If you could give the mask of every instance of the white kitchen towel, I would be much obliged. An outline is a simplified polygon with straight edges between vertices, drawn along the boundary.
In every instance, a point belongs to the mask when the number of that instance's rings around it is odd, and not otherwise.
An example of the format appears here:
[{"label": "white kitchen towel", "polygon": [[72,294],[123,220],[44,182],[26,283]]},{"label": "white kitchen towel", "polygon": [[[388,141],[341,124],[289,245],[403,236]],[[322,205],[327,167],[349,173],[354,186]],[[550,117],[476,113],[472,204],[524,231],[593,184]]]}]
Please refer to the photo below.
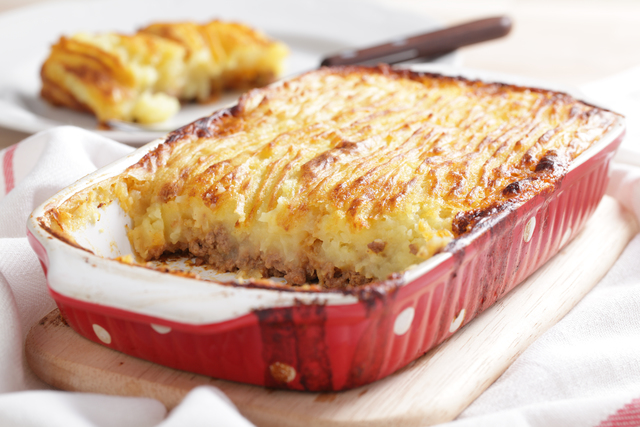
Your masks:
[{"label": "white kitchen towel", "polygon": [[[46,390],[47,386],[34,377],[26,365],[23,354],[24,337],[31,326],[55,306],[47,293],[41,267],[25,239],[25,224],[31,210],[58,190],[84,175],[130,152],[131,148],[77,128],[62,127],[33,136],[0,153],[0,361],[0,425],[31,426],[65,426],[158,425],[166,427],[181,425],[212,425],[245,426],[250,425],[220,392],[210,387],[197,388],[167,417],[161,403],[151,399],[114,397]],[[516,362],[450,426],[640,426],[640,236],[636,236],[613,268],[595,289],[561,321],[527,349]],[[626,158],[628,164],[615,166],[609,191],[640,218],[640,163]],[[636,150],[640,141],[627,141],[624,149]],[[630,120],[631,136],[640,122]]]},{"label": "white kitchen towel", "polygon": [[42,390],[51,388],[35,377],[26,364],[24,357],[24,340],[30,327],[56,306],[47,291],[45,279],[38,261],[25,238],[26,220],[33,209],[61,189],[83,176],[131,152],[132,148],[75,127],[59,127],[33,136],[10,148],[0,151],[1,170],[0,197],[0,426],[49,426],[53,427],[126,426],[199,426],[212,425],[245,427],[250,425],[220,391],[211,387],[201,387],[191,392],[181,405],[165,420],[166,410],[161,403],[154,399],[117,397],[92,394]]}]

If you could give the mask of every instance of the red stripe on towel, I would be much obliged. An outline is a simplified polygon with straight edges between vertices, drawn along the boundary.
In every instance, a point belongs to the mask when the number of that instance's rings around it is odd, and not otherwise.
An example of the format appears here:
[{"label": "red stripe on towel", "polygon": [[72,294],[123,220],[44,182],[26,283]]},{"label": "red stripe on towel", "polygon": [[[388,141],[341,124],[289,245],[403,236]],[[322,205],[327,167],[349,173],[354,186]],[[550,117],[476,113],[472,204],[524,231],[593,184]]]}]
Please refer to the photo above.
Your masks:
[{"label": "red stripe on towel", "polygon": [[640,426],[640,398],[636,398],[624,406],[597,426],[600,427],[636,427]]},{"label": "red stripe on towel", "polygon": [[15,184],[14,167],[13,163],[14,153],[17,148],[17,145],[13,145],[6,150],[3,157],[3,172],[5,184],[5,194],[7,194],[13,189]]}]

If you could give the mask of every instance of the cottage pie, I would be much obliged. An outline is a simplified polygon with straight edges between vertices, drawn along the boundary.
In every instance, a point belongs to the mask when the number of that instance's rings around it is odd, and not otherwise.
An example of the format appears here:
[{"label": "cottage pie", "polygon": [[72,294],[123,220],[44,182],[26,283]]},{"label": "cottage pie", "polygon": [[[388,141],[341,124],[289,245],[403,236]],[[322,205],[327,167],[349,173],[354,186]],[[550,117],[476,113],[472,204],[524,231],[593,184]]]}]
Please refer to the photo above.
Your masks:
[{"label": "cottage pie", "polygon": [[322,68],[285,82],[246,93],[233,108],[223,110],[169,134],[166,140],[119,176],[100,183],[79,194],[49,213],[51,228],[59,234],[74,227],[74,221],[100,212],[96,207],[115,199],[130,217],[129,239],[139,260],[152,260],[168,253],[182,253],[219,270],[236,272],[247,277],[284,277],[292,286],[318,282],[323,287],[338,288],[362,285],[408,269],[445,249],[452,241],[473,229],[482,219],[506,207],[520,205],[541,192],[550,191],[564,175],[571,161],[595,142],[619,119],[617,115],[557,92],[379,67]]}]

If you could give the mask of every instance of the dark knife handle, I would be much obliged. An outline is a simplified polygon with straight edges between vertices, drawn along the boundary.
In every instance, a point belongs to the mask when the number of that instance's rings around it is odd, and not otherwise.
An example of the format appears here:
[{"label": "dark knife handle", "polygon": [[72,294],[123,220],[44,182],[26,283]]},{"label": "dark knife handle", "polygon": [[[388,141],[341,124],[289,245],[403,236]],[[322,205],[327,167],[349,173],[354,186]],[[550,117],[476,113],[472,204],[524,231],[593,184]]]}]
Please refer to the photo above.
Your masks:
[{"label": "dark knife handle", "polygon": [[321,62],[321,66],[359,64],[371,61],[391,64],[418,58],[433,57],[448,53],[460,47],[502,37],[510,32],[512,25],[511,19],[504,16],[478,20],[431,32],[410,37],[402,38],[383,44],[362,49],[344,51],[326,58]]}]

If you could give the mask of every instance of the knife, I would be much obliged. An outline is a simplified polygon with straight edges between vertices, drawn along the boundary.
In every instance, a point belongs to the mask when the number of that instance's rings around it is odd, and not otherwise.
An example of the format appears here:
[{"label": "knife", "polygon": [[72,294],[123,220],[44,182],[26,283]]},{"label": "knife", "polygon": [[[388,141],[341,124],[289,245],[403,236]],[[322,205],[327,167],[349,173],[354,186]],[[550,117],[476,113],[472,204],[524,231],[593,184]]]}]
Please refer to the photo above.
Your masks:
[{"label": "knife", "polygon": [[325,58],[321,61],[321,66],[363,64],[363,65],[383,63],[392,64],[422,58],[430,60],[451,52],[458,48],[502,37],[508,34],[513,26],[510,18],[506,16],[499,16],[472,21],[439,30],[408,37],[399,38],[386,43],[355,50],[346,50]]}]

